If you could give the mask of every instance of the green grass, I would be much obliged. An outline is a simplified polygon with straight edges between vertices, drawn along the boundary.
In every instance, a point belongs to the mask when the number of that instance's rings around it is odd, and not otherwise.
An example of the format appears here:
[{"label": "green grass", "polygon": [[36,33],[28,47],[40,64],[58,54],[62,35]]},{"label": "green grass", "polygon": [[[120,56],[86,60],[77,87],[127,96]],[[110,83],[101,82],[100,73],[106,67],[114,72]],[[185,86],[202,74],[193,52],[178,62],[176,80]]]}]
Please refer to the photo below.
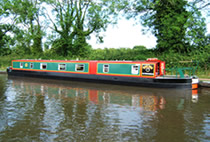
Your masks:
[{"label": "green grass", "polygon": [[208,75],[204,74],[202,74],[196,75],[200,78],[205,79],[210,79],[210,72]]},{"label": "green grass", "polygon": [[0,71],[6,71],[6,68],[4,67],[2,68],[0,68]]}]

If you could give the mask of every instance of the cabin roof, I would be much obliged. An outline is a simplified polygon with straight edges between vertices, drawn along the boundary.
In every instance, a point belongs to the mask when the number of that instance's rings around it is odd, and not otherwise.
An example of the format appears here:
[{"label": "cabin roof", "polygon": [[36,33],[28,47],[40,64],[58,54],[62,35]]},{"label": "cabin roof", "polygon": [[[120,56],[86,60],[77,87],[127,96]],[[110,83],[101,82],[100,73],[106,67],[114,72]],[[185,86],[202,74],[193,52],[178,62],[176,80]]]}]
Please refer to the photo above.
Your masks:
[{"label": "cabin roof", "polygon": [[154,62],[159,62],[162,60],[138,60],[134,61],[126,60],[49,60],[33,59],[16,59],[18,60],[13,60],[11,61],[22,62],[88,62],[86,63],[91,62],[106,63],[139,63]]}]

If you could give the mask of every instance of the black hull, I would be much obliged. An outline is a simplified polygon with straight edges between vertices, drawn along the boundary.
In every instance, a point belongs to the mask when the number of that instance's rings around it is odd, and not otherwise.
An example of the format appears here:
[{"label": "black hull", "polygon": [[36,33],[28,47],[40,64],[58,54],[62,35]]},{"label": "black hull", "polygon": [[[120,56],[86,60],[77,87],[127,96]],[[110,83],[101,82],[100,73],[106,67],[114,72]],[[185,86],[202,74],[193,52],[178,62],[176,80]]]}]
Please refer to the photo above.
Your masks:
[{"label": "black hull", "polygon": [[145,87],[164,88],[187,88],[191,89],[192,87],[192,81],[190,78],[186,79],[179,79],[173,78],[169,79],[159,78],[147,78],[131,77],[111,76],[101,75],[81,74],[66,73],[50,72],[27,71],[12,70],[7,70],[8,75],[15,76],[35,77],[43,78],[56,79],[68,80],[75,81],[80,81],[91,82],[102,83],[115,84],[120,85],[139,86]]}]

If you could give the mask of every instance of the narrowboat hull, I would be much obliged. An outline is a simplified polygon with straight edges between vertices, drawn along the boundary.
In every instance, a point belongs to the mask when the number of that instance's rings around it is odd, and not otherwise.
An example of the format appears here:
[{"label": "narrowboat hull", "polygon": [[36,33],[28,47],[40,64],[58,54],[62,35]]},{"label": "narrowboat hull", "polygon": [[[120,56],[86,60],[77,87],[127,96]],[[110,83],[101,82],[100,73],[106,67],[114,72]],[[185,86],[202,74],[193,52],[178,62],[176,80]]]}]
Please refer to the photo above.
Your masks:
[{"label": "narrowboat hull", "polygon": [[35,77],[44,78],[55,79],[59,79],[75,81],[81,81],[92,82],[103,83],[116,84],[120,85],[139,86],[145,87],[164,88],[182,88],[195,89],[197,88],[198,80],[197,78],[185,78],[165,77],[149,78],[137,77],[133,77],[117,76],[103,75],[75,73],[71,73],[51,72],[36,71],[18,70],[13,70],[9,68],[7,70],[8,75],[15,76]]}]

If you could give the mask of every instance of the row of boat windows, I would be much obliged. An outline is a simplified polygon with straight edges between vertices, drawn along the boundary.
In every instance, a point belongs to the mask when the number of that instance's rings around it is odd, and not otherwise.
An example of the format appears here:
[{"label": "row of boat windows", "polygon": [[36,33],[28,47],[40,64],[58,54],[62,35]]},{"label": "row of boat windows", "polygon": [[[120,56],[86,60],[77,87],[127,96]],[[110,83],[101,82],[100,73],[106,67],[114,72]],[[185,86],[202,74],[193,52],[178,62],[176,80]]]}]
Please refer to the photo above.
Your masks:
[{"label": "row of boat windows", "polygon": [[[75,71],[84,71],[85,65],[83,64],[76,64],[75,69]],[[58,64],[58,70],[63,71],[67,70],[66,69],[66,64]],[[44,70],[47,69],[47,63],[40,63],[40,69]],[[30,63],[30,68],[33,69],[34,65],[34,63]],[[20,63],[20,68],[23,68],[23,63]],[[25,63],[25,67],[28,67],[28,63]]]},{"label": "row of boat windows", "polygon": [[[75,71],[84,71],[84,64],[76,64],[75,69]],[[66,64],[58,64],[58,70],[63,71],[67,70],[66,69]],[[108,73],[109,71],[109,65],[104,65],[103,67],[103,71],[104,73]],[[47,69],[47,63],[40,63],[40,69]],[[34,63],[30,63],[30,68],[33,69],[34,65]],[[23,68],[23,63],[20,63],[20,68]],[[28,67],[28,63],[25,63],[25,67]]]},{"label": "row of boat windows", "polygon": [[[148,75],[153,75],[154,70],[152,66],[145,65],[147,66],[143,67],[142,72]],[[131,73],[134,74],[139,74],[139,71],[140,65],[132,65],[131,68]],[[84,71],[85,67],[85,65],[83,64],[76,64],[75,69],[75,71]],[[66,71],[66,64],[58,64],[58,70],[62,71]],[[103,73],[109,73],[109,65],[105,64],[103,66]],[[47,69],[47,63],[40,63],[40,69],[44,70]],[[30,63],[30,68],[33,69],[34,65],[34,63]],[[20,63],[20,68],[23,68],[23,63]],[[25,67],[28,67],[28,63],[25,63]]]}]

